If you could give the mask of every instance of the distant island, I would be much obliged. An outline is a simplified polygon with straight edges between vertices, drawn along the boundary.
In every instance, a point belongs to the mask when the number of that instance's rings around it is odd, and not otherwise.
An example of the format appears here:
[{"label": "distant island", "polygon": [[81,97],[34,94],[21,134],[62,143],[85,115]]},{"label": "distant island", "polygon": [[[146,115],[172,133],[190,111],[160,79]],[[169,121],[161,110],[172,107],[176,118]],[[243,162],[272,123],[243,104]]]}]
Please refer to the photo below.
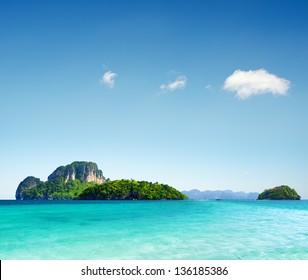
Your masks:
[{"label": "distant island", "polygon": [[276,187],[275,187],[271,189],[267,189],[261,193],[258,197],[258,200],[300,200],[301,197],[300,197],[296,191],[288,186],[284,185]]},{"label": "distant island", "polygon": [[85,200],[160,200],[164,199],[169,200],[182,200],[187,198],[184,194],[172,187],[165,184],[154,183],[145,181],[125,180],[119,180],[111,181],[103,176],[103,172],[99,170],[97,164],[92,162],[77,161],[68,165],[59,167],[49,176],[46,182],[42,181],[37,177],[29,176],[22,181],[17,188],[15,196],[17,200],[66,200],[70,199]]},{"label": "distant island", "polygon": [[197,189],[192,189],[194,190],[186,191],[182,191],[182,193],[186,195],[189,199],[196,200],[207,200],[234,199],[245,199],[256,200],[258,197],[259,193],[255,192],[248,192],[250,193],[242,192],[234,192],[231,190],[220,190],[212,191],[208,190],[204,191],[201,191]]}]

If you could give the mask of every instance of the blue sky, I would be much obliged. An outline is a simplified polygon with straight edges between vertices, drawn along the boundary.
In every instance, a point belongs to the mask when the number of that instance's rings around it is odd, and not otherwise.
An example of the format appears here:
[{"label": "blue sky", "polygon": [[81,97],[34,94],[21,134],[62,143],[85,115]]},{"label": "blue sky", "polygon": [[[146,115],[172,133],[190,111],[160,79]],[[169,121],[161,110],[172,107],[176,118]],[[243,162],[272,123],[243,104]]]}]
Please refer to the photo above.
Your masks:
[{"label": "blue sky", "polygon": [[182,190],[197,188],[202,190],[231,189],[235,191],[257,191],[283,184],[296,188],[302,197],[308,198],[308,109],[308,88],[307,84],[308,62],[308,5],[302,1],[253,0],[249,1],[158,1],[0,1],[0,93],[1,161],[0,198],[13,198],[19,182],[30,174],[44,180],[57,167],[78,160],[94,161],[110,179],[128,178],[166,183]]}]

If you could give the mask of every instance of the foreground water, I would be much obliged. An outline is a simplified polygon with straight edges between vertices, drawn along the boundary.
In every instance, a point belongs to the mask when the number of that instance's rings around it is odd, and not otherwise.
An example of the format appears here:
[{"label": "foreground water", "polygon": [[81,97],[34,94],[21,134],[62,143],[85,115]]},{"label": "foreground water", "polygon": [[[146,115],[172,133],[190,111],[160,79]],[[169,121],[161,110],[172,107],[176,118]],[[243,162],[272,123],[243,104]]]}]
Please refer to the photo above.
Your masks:
[{"label": "foreground water", "polygon": [[72,201],[66,202],[36,201],[0,201],[0,259],[184,259],[224,259],[228,260],[239,259],[308,259],[308,201],[98,201]]}]

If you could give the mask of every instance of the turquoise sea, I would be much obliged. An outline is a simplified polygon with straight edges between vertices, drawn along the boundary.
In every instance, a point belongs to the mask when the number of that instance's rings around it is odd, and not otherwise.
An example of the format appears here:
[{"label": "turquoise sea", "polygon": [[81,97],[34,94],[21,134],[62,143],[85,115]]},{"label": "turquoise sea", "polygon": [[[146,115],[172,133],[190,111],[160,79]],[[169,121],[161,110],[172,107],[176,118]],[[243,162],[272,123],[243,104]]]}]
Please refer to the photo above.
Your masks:
[{"label": "turquoise sea", "polygon": [[7,201],[1,200],[0,205],[0,259],[73,259],[185,259],[189,260],[196,259],[228,260],[287,259],[308,260],[308,201],[148,201]]}]

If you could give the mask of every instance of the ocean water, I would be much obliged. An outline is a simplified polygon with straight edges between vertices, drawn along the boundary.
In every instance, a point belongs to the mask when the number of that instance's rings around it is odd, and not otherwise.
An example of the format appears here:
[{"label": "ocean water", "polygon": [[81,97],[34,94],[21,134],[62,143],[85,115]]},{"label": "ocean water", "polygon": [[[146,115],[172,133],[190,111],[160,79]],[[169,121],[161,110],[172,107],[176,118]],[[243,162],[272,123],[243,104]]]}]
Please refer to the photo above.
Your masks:
[{"label": "ocean water", "polygon": [[172,260],[179,259],[244,260],[291,259],[308,260],[308,201],[225,201],[220,201],[0,201],[0,259],[46,259],[50,260],[59,259],[146,259],[168,259]]}]

